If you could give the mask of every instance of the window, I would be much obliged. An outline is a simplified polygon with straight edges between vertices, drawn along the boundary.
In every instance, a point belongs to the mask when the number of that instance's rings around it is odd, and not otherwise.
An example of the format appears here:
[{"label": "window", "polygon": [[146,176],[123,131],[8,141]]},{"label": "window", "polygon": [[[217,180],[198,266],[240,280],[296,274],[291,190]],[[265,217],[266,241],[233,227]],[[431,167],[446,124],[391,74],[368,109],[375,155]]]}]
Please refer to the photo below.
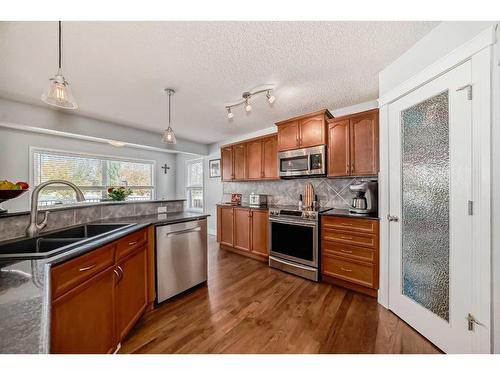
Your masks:
[{"label": "window", "polygon": [[203,159],[194,159],[192,160],[186,160],[186,194],[187,198],[188,208],[192,210],[203,211]]},{"label": "window", "polygon": [[[56,179],[62,179],[75,183],[83,192],[87,202],[98,202],[107,198],[107,187],[112,186],[128,186],[133,192],[126,200],[152,200],[155,195],[153,170],[154,172],[154,161],[123,159],[110,156],[101,156],[49,150],[32,149],[32,159],[33,173],[32,184],[37,185],[43,182]],[[52,185],[42,190],[39,196],[39,205],[65,204],[75,202],[75,195],[73,190],[64,185]]]}]

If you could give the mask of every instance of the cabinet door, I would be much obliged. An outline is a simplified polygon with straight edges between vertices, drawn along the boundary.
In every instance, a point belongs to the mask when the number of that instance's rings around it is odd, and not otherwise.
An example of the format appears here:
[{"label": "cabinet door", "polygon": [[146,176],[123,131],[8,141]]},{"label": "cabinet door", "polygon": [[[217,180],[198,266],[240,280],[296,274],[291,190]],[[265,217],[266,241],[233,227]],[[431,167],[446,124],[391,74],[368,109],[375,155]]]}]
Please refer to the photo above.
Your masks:
[{"label": "cabinet door", "polygon": [[369,175],[376,175],[378,171],[378,110],[376,111],[368,112],[359,116],[352,117],[350,121],[350,144],[351,166],[351,174],[356,176]]},{"label": "cabinet door", "polygon": [[116,305],[116,329],[118,341],[121,341],[127,334],[144,311],[147,303],[147,248],[143,246],[132,253],[118,263],[117,268],[119,275],[117,279],[115,293]]},{"label": "cabinet door", "polygon": [[233,207],[220,207],[220,216],[218,219],[220,223],[220,238],[220,243],[229,246],[233,246]]},{"label": "cabinet door", "polygon": [[263,140],[255,140],[247,143],[246,149],[247,157],[246,155],[247,165],[247,178],[250,180],[254,180],[261,179],[264,173],[262,164],[263,160],[262,148],[263,144]]},{"label": "cabinet door", "polygon": [[299,143],[300,147],[309,147],[326,144],[326,135],[325,120],[323,116],[314,117],[303,119],[299,121],[300,134],[300,138]]},{"label": "cabinet door", "polygon": [[284,124],[278,126],[278,151],[283,151],[288,150],[295,149],[299,147],[299,125],[298,121],[291,121],[291,122]]},{"label": "cabinet door", "polygon": [[239,144],[233,146],[233,180],[244,180],[247,178],[246,159],[246,144]]},{"label": "cabinet door", "polygon": [[263,178],[268,179],[274,179],[278,178],[278,162],[277,156],[278,150],[277,146],[278,144],[278,140],[277,136],[271,136],[273,137],[266,138],[262,140],[263,154],[262,152],[263,162]]},{"label": "cabinet door", "polygon": [[221,155],[222,173],[221,177],[222,181],[230,181],[234,178],[233,167],[233,151],[232,147],[224,147],[222,148],[221,149]]},{"label": "cabinet door", "polygon": [[238,249],[246,251],[250,251],[250,210],[242,208],[234,208],[234,247]]},{"label": "cabinet door", "polygon": [[268,227],[269,223],[268,218],[268,210],[251,210],[251,236],[252,252],[264,256],[268,256]]},{"label": "cabinet door", "polygon": [[349,136],[349,118],[328,124],[328,177],[342,176],[346,176],[350,175],[350,149],[349,145],[350,141]]},{"label": "cabinet door", "polygon": [[51,307],[51,353],[97,354],[112,353],[116,348],[115,329],[114,293],[115,291],[114,268],[110,267],[54,300]]}]

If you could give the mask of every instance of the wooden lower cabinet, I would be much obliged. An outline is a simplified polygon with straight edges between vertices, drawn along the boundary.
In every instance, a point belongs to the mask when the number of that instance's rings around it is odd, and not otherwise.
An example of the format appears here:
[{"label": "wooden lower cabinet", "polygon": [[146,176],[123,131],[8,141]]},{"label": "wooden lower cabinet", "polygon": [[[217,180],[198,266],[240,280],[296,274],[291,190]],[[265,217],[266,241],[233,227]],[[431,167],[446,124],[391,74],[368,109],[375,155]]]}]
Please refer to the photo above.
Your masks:
[{"label": "wooden lower cabinet", "polygon": [[51,338],[50,349],[51,353],[63,354],[74,353],[88,354],[101,353],[112,353],[116,347],[115,333],[114,329],[115,323],[115,308],[114,304],[115,284],[115,278],[114,267],[110,267],[53,301],[51,309]]},{"label": "wooden lower cabinet", "polygon": [[124,259],[118,262],[117,269],[120,275],[116,284],[116,304],[116,332],[118,341],[122,340],[141,316],[147,304],[147,285],[146,278],[140,275],[146,275],[147,259],[147,248],[144,246],[138,249]]},{"label": "wooden lower cabinet", "polygon": [[323,216],[321,220],[321,272],[323,281],[328,282],[348,288],[373,296],[377,296],[379,283],[379,223],[377,219]]},{"label": "wooden lower cabinet", "polygon": [[[53,292],[51,306],[51,336],[50,349],[51,353],[88,353],[97,354],[114,352],[119,344],[143,313],[154,294],[150,291],[154,286],[149,284],[155,278],[149,273],[155,268],[150,265],[148,237],[148,228],[133,233],[118,240],[54,267],[51,272],[51,288]],[[92,271],[106,264],[107,268],[96,273]]]},{"label": "wooden lower cabinet", "polygon": [[[269,232],[268,210],[256,209],[219,205],[217,208],[217,240],[224,249],[233,251],[263,261],[267,261],[268,257],[268,230]],[[231,243],[227,239],[234,239]]]}]

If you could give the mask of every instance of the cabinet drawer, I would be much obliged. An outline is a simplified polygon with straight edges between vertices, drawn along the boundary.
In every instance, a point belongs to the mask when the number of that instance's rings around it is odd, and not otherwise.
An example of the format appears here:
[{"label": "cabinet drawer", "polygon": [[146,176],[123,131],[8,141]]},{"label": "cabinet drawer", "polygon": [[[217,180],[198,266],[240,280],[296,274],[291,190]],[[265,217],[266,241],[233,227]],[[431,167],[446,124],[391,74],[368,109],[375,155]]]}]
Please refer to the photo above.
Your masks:
[{"label": "cabinet drawer", "polygon": [[323,228],[322,233],[322,238],[323,240],[339,242],[340,243],[368,247],[375,249],[378,247],[378,236],[373,235],[363,234],[352,232],[341,231],[330,229]]},{"label": "cabinet drawer", "polygon": [[54,299],[80,284],[89,279],[94,275],[114,264],[114,254],[115,244],[110,244],[68,261],[53,268],[51,272],[51,283],[52,299]]},{"label": "cabinet drawer", "polygon": [[349,259],[354,259],[362,261],[371,263],[375,263],[376,251],[371,249],[342,244],[337,243],[328,241],[322,241],[322,254],[330,255],[334,255],[339,257],[343,257]]},{"label": "cabinet drawer", "polygon": [[375,284],[374,275],[374,269],[373,265],[367,265],[346,260],[324,254],[322,261],[323,262],[322,269],[322,274],[329,276],[334,277],[370,288],[373,288]]},{"label": "cabinet drawer", "polygon": [[328,216],[323,216],[322,221],[322,228],[333,229],[346,230],[356,232],[372,234],[378,235],[378,220],[363,219],[357,218],[342,217]]},{"label": "cabinet drawer", "polygon": [[144,245],[147,239],[147,234],[146,230],[140,230],[133,233],[117,241],[117,260],[124,258],[126,256],[139,246]]}]

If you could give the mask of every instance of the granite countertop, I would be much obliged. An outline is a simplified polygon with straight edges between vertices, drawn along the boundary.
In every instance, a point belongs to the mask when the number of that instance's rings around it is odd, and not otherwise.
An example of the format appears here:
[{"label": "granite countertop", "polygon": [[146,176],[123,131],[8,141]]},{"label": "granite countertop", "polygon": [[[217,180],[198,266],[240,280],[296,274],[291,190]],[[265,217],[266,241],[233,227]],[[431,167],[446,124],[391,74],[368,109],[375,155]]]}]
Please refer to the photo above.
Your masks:
[{"label": "granite countertop", "polygon": [[247,203],[249,202],[242,202],[241,204],[237,205],[232,204],[227,202],[219,202],[221,203],[217,203],[217,206],[231,207],[240,208],[246,208],[258,210],[268,210],[269,208],[269,206],[252,206]]},{"label": "granite countertop", "polygon": [[319,214],[322,216],[335,216],[346,217],[364,219],[375,219],[380,220],[377,213],[363,214],[357,214],[349,213],[351,212],[347,209],[335,209],[335,208],[328,211]]},{"label": "granite countertop", "polygon": [[97,248],[150,225],[165,225],[207,218],[209,214],[185,211],[172,213],[99,220],[91,223],[118,223],[131,224],[106,236],[88,240],[68,246],[67,250],[50,258],[35,260],[13,260],[9,262],[4,260],[0,268],[0,332],[0,354],[9,353],[50,353],[50,271],[52,266]]},{"label": "granite countertop", "polygon": [[[69,204],[42,206],[38,207],[38,212],[47,210],[52,211],[58,211],[91,207],[99,206],[120,205],[134,204],[151,203],[183,202],[187,199],[169,199],[167,200],[142,200],[120,201],[111,201],[113,200],[98,202],[90,203],[84,202]],[[9,209],[8,212],[0,214],[0,219],[15,216],[30,214],[30,210],[17,210]]]}]

